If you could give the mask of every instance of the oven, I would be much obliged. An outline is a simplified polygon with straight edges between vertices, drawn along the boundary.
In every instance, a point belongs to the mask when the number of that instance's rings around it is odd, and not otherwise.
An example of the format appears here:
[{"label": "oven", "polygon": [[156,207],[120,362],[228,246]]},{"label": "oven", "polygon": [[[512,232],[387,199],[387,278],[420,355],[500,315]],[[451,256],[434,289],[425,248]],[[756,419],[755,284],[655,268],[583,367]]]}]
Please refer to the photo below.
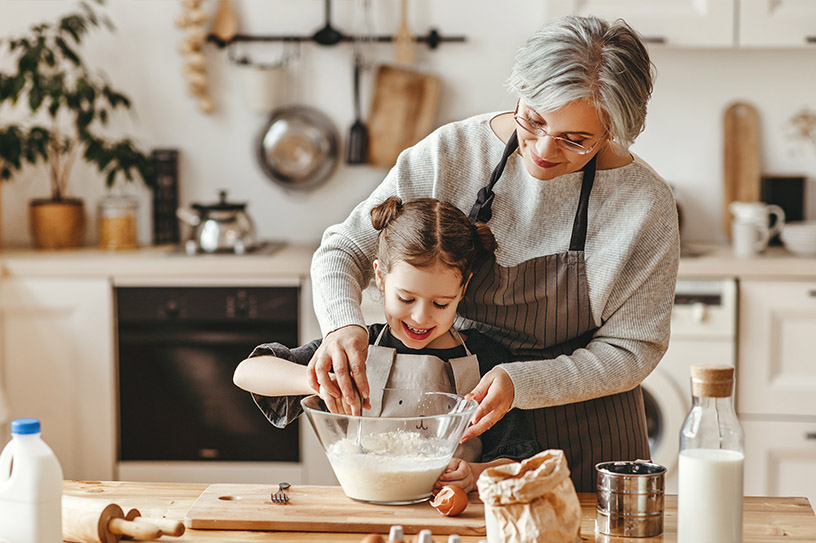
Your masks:
[{"label": "oven", "polygon": [[300,419],[281,430],[272,426],[255,405],[250,395],[233,384],[232,375],[236,365],[260,343],[275,341],[288,345],[298,345],[303,299],[300,280],[291,284],[263,285],[115,285],[117,328],[118,398],[118,457],[116,475],[119,480],[188,482],[261,482],[287,480],[293,483],[309,482],[304,461],[309,443]]}]

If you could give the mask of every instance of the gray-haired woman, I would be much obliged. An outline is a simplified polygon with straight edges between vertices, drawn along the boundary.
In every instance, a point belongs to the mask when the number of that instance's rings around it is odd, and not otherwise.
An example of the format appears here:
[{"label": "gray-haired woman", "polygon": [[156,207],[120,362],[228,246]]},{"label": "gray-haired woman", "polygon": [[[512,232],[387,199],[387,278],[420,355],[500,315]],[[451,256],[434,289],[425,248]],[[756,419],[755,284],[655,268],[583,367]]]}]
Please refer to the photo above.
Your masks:
[{"label": "gray-haired woman", "polygon": [[[594,491],[595,462],[650,457],[642,393],[639,384],[655,367],[668,347],[671,309],[679,259],[679,232],[674,198],[668,184],[628,148],[644,127],[647,103],[652,90],[652,66],[641,38],[624,22],[572,16],[544,25],[518,53],[507,87],[519,98],[514,112],[486,114],[445,125],[402,154],[381,185],[340,224],[327,229],[312,262],[315,308],[326,338],[309,364],[312,387],[320,385],[353,405],[359,394],[365,402],[368,393],[364,363],[368,337],[360,307],[361,289],[368,284],[378,236],[368,220],[370,208],[393,194],[405,199],[430,196],[449,201],[490,226],[499,244],[495,259],[476,270],[458,312],[456,327],[476,328],[509,348],[519,362],[502,364],[487,373],[471,394],[482,403],[465,438],[481,434],[512,408],[526,409],[539,443],[546,448],[565,449],[577,490]],[[416,331],[423,323],[405,323]]]}]

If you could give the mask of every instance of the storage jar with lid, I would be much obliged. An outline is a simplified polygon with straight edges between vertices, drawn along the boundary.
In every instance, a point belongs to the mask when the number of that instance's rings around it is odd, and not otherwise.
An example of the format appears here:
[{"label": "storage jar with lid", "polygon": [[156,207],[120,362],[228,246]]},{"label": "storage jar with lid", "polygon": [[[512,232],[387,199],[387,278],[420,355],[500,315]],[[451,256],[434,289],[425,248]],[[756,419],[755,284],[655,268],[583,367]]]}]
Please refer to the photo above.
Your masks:
[{"label": "storage jar with lid", "polygon": [[98,208],[99,234],[99,245],[101,249],[110,250],[136,249],[138,245],[137,222],[138,202],[130,196],[118,194],[111,194],[100,202]]}]

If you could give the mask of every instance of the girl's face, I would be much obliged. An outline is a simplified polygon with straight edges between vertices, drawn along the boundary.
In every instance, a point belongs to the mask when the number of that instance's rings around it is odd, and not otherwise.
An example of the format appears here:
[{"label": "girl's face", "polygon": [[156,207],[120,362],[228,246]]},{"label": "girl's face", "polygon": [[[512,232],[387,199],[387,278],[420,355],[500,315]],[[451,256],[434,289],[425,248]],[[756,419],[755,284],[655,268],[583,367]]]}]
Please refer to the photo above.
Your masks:
[{"label": "girl's face", "polygon": [[444,341],[444,337],[453,324],[458,304],[462,298],[465,288],[459,271],[438,262],[428,267],[419,268],[402,261],[396,263],[387,274],[382,273],[379,262],[375,260],[374,267],[377,286],[384,296],[384,315],[393,335],[410,348],[419,349],[430,346],[440,338]]},{"label": "girl's face", "polygon": [[[521,99],[515,116],[519,143],[519,151],[529,174],[538,180],[549,180],[562,175],[578,171],[597,153],[605,151],[608,145],[605,128],[594,106],[589,102],[581,100],[574,101],[555,111],[540,115],[528,107]],[[569,141],[592,151],[584,155],[571,150]]]}]

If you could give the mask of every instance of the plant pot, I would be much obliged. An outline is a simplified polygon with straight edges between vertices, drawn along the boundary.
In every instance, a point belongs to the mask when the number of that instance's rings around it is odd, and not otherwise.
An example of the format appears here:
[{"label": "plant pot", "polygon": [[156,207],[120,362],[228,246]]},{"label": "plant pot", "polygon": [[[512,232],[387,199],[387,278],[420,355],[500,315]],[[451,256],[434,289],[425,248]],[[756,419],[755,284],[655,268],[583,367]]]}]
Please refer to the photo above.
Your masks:
[{"label": "plant pot", "polygon": [[30,201],[30,226],[34,247],[48,249],[73,248],[81,246],[84,234],[85,222],[84,203],[79,199],[66,199],[58,201],[43,199],[35,199]]}]

